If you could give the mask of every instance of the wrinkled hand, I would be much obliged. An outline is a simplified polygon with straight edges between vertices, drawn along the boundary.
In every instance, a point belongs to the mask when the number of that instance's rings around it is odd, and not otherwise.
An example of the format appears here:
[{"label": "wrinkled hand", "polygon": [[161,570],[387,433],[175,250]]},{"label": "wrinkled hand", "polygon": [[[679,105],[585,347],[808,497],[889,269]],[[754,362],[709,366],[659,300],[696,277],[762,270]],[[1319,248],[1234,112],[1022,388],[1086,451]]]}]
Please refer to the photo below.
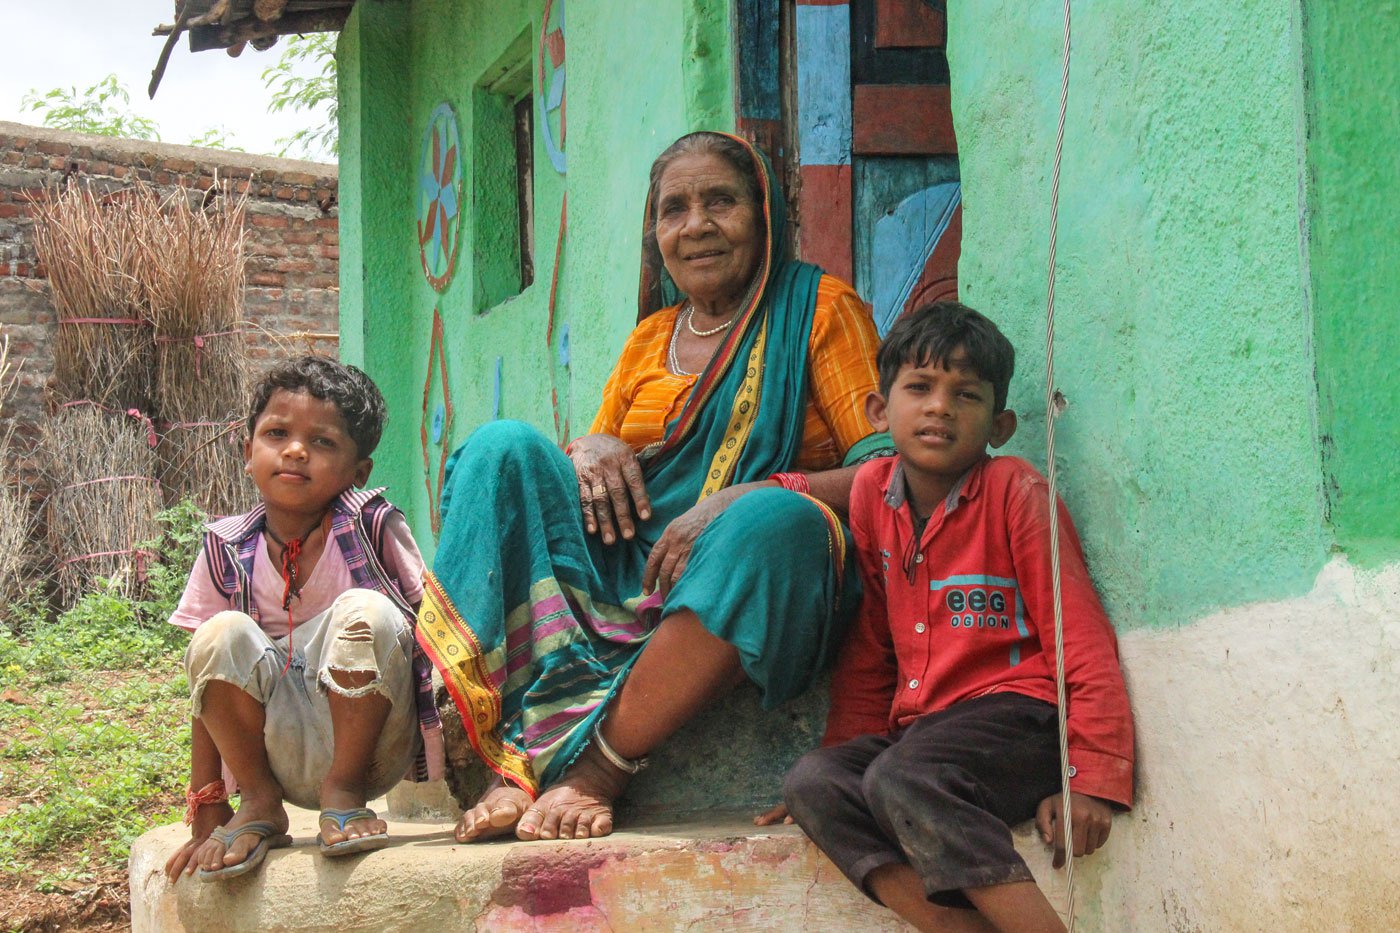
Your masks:
[{"label": "wrinkled hand", "polygon": [[666,595],[684,571],[695,542],[703,531],[734,501],[746,492],[772,483],[758,482],[727,487],[705,498],[669,524],[648,557],[643,576],[642,590],[646,595],[659,588],[662,595]]},{"label": "wrinkled hand", "polygon": [[782,802],[767,811],[754,817],[753,823],[757,826],[767,826],[779,823],[791,825],[794,821],[788,810],[787,806]]},{"label": "wrinkled hand", "polygon": [[[1073,837],[1073,856],[1078,857],[1090,854],[1105,844],[1111,829],[1112,807],[1101,799],[1071,791],[1071,814]],[[1066,858],[1066,845],[1063,837],[1062,814],[1062,794],[1056,793],[1042,801],[1038,807],[1035,821],[1043,842],[1054,847],[1053,868],[1062,868]]]},{"label": "wrinkled hand", "polygon": [[187,876],[193,874],[198,867],[198,860],[194,858],[195,853],[204,845],[213,830],[226,824],[233,817],[234,812],[228,803],[203,805],[197,810],[191,829],[191,836],[167,861],[164,868],[167,879],[173,884],[178,880],[182,873]]},{"label": "wrinkled hand", "polygon": [[601,533],[604,544],[612,545],[620,534],[622,538],[631,539],[634,535],[633,510],[642,521],[651,517],[651,505],[645,489],[642,468],[630,446],[618,438],[604,434],[591,434],[573,441],[568,451],[576,473],[585,527],[589,534]]}]

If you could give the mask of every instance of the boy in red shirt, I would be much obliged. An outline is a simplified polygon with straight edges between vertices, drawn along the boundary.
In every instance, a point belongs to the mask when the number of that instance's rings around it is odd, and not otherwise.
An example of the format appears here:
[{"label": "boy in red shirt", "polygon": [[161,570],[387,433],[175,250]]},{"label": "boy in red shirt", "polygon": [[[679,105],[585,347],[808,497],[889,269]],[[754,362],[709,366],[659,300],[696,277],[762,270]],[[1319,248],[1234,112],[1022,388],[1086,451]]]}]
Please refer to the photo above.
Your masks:
[{"label": "boy in red shirt", "polygon": [[[1021,458],[989,456],[1015,433],[1016,415],[1005,407],[1015,350],[990,320],[958,303],[939,303],[912,312],[895,325],[879,349],[880,393],[869,398],[866,410],[876,431],[890,431],[899,456],[867,463],[856,476],[849,515],[865,592],[861,613],[837,663],[824,747],[801,758],[785,781],[784,800],[793,817],[854,884],[922,930],[1063,930],[1063,925],[1013,846],[1009,826],[1035,816],[1043,839],[1056,844],[1056,867],[1063,862],[1065,843],[1057,838],[1060,801],[1047,482]],[[1105,842],[1113,809],[1132,805],[1133,726],[1113,631],[1093,588],[1073,525],[1060,503],[1059,524],[1074,855],[1089,854]]]}]

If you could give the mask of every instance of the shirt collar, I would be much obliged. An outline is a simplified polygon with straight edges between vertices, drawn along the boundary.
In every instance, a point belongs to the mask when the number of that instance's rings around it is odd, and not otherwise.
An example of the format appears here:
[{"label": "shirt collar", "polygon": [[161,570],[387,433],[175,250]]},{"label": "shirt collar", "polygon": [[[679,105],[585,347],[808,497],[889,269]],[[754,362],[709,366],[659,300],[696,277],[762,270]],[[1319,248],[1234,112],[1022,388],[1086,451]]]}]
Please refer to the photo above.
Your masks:
[{"label": "shirt collar", "polygon": [[[961,476],[953,485],[944,501],[944,514],[951,514],[956,510],[962,501],[974,499],[980,492],[985,466],[994,458],[985,456]],[[904,478],[902,459],[897,457],[883,490],[885,504],[893,510],[899,510],[907,501],[907,488]]]},{"label": "shirt collar", "polygon": [[[257,506],[247,513],[226,517],[209,523],[205,526],[208,531],[228,544],[238,545],[264,528],[266,509],[265,503],[259,502]],[[351,487],[340,494],[331,506],[331,510],[353,516],[358,515],[369,502],[384,492],[387,487],[362,490]]]}]

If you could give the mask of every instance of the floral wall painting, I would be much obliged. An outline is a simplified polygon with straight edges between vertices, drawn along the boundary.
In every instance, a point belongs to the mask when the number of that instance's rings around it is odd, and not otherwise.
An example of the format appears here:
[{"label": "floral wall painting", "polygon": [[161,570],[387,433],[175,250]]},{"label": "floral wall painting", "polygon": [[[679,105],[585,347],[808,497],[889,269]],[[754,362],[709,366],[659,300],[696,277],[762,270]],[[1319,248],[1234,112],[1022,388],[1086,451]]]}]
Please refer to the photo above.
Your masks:
[{"label": "floral wall painting", "polygon": [[564,0],[545,0],[542,17],[536,86],[537,92],[535,109],[539,119],[539,133],[553,167],[560,174],[566,174],[566,162],[564,150],[566,124],[565,115],[565,29]]},{"label": "floral wall painting", "polygon": [[460,238],[459,229],[462,183],[461,150],[456,114],[449,102],[442,102],[433,110],[426,129],[418,162],[417,233],[422,266],[427,281],[438,292],[445,291],[452,278]]}]

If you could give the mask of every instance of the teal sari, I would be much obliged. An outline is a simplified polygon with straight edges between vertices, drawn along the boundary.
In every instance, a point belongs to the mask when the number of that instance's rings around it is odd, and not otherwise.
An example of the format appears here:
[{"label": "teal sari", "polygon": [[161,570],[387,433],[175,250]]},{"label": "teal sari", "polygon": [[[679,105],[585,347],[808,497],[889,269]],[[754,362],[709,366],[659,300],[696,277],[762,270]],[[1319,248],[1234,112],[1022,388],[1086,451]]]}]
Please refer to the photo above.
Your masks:
[{"label": "teal sari", "polygon": [[[653,511],[632,540],[605,546],[583,528],[576,475],[570,460],[534,428],[516,422],[495,422],[478,429],[449,459],[443,494],[441,539],[420,612],[418,638],[458,706],[474,749],[493,770],[533,794],[555,782],[581,751],[660,619],[682,610],[692,610],[709,631],[736,646],[745,671],[770,709],[802,692],[831,660],[860,594],[847,533],[831,509],[812,498],[777,488],[758,489],[735,500],[697,539],[685,571],[664,599],[640,592],[646,557],[669,523],[716,490],[790,469],[800,452],[808,394],[808,352],[820,269],[784,258],[785,208],[768,161],[745,142],[759,174],[768,237],[752,293],[658,449],[643,456],[644,476]],[[664,270],[649,272],[644,262],[640,317],[679,298]],[[846,453],[852,463],[869,445]]]}]

